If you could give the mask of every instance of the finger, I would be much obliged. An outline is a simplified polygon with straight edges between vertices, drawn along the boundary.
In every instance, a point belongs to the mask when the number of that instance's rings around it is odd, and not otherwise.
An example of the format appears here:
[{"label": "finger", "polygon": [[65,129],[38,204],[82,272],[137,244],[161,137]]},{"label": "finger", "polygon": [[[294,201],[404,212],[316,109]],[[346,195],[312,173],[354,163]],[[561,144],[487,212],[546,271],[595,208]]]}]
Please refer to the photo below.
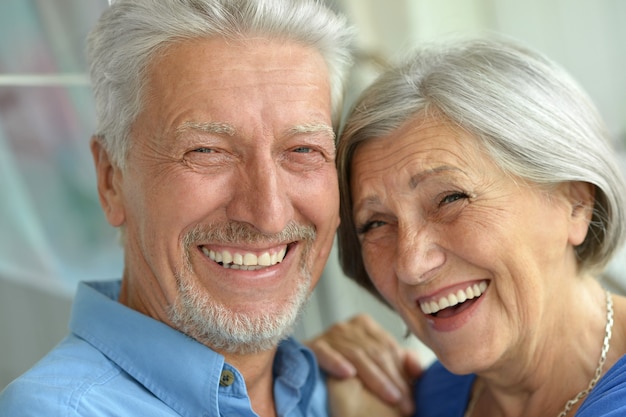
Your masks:
[{"label": "finger", "polygon": [[406,414],[398,409],[383,402],[379,398],[363,388],[362,382],[357,378],[351,378],[339,381],[331,378],[328,382],[329,400],[331,415],[345,417],[351,417],[370,416],[383,417],[406,416]]},{"label": "finger", "polygon": [[322,340],[315,340],[306,344],[313,351],[317,359],[320,368],[333,377],[341,379],[353,377],[357,374],[357,370],[348,359],[347,359],[340,353],[334,349],[326,342]]},{"label": "finger", "polygon": [[395,362],[382,371],[386,367],[378,365],[382,372],[389,377],[388,383],[380,376],[376,377],[384,384],[393,384],[400,394],[399,398],[389,391],[390,387],[387,387],[387,394],[381,395],[382,391],[376,384],[376,380],[372,378],[371,374],[360,374],[359,376],[367,389],[377,393],[383,401],[395,406],[402,415],[409,416],[413,415],[415,405],[413,395],[413,383],[418,376],[423,372],[421,364],[416,353],[407,349],[403,353],[404,358],[403,362],[404,366],[401,369]]},{"label": "finger", "polygon": [[366,323],[365,326],[369,334],[370,338],[375,340],[379,343],[370,345],[369,349],[377,349],[377,351],[369,352],[369,356],[373,359],[384,373],[393,381],[403,394],[407,394],[417,371],[414,367],[417,367],[421,373],[421,368],[417,354],[401,346],[396,339],[384,330],[374,321],[370,317],[364,318]]},{"label": "finger", "polygon": [[403,399],[411,404],[411,385],[413,377],[404,369],[407,355],[407,351],[399,345],[397,340],[368,315],[361,314],[354,317],[344,326],[337,327],[338,331],[344,336],[348,334],[361,343],[352,343],[350,350],[342,350],[347,359],[352,362],[364,384],[372,392],[383,393],[383,399],[394,404]]},{"label": "finger", "polygon": [[377,394],[386,402],[390,404],[396,404],[407,391],[403,382],[397,383],[392,375],[398,375],[394,378],[402,379],[399,373],[390,368],[386,370],[376,361],[372,360],[372,357],[362,349],[355,349],[350,359],[355,367],[359,378],[367,389]]},{"label": "finger", "polygon": [[411,416],[414,414],[415,408],[415,403],[413,399],[409,397],[403,397],[403,399],[399,401],[396,407],[399,412],[404,416]]}]

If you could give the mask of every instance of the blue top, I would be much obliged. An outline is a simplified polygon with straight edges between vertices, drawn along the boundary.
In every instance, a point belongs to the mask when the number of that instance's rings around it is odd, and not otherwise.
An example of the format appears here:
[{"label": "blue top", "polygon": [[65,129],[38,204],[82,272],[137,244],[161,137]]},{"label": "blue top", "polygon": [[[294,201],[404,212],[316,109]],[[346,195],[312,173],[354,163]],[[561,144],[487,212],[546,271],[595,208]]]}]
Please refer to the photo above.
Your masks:
[{"label": "blue top", "polygon": [[620,360],[616,362],[598,382],[596,386],[590,393],[576,413],[576,417],[595,417],[599,416],[614,417],[621,417],[626,415],[626,356],[622,356]]},{"label": "blue top", "polygon": [[463,417],[465,411],[469,400],[472,385],[476,377],[475,375],[459,375],[453,374],[443,367],[439,361],[436,361],[425,371],[415,384],[414,391],[416,410],[414,415],[421,417]]},{"label": "blue top", "polygon": [[[109,416],[183,416],[206,417],[229,416],[256,416],[251,407],[243,378],[236,369],[224,361],[223,356],[161,322],[126,307],[116,301],[120,288],[120,281],[87,284],[81,282],[74,302],[70,324],[71,334],[30,370],[9,385],[0,395],[0,416],[40,417]],[[328,416],[326,388],[312,353],[292,339],[280,343],[274,364],[274,392],[277,414],[285,417]]]},{"label": "blue top", "polygon": [[[455,375],[445,369],[441,363],[437,361],[426,371],[416,384],[414,393],[416,404],[415,417],[463,417],[470,396],[472,384],[477,376],[473,375]],[[602,416],[615,417],[626,415],[626,356],[623,356],[600,380],[596,386],[589,394],[577,412],[575,417],[598,417]]]}]

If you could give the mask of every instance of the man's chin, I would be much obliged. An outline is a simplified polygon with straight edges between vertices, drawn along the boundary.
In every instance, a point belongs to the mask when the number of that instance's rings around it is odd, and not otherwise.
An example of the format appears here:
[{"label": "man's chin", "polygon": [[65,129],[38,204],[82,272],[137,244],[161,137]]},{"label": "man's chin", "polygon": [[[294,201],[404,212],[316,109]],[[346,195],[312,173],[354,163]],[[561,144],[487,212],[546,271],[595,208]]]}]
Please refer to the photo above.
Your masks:
[{"label": "man's chin", "polygon": [[[203,314],[204,318],[194,318],[184,315],[175,315],[171,318],[175,326],[184,333],[218,352],[230,354],[252,354],[275,349],[280,342],[291,334],[299,316],[299,311],[294,314],[283,314],[277,319],[276,315],[264,315],[253,317],[221,311],[209,318],[207,314]],[[215,313],[215,308],[211,308],[212,313]]]},{"label": "man's chin", "polygon": [[181,286],[178,299],[175,305],[170,306],[169,319],[175,328],[203,344],[219,352],[230,354],[251,354],[274,349],[280,342],[291,334],[304,309],[309,296],[308,287],[302,286],[290,300],[274,311],[252,312],[244,313],[233,311],[227,307],[212,300],[206,294]]}]

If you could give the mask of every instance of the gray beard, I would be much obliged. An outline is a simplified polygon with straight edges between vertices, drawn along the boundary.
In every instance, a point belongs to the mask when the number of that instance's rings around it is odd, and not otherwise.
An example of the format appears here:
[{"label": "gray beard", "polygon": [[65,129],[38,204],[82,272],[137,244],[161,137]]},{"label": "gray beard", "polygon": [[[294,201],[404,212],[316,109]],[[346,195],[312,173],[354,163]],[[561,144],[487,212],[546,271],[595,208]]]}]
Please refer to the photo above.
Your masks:
[{"label": "gray beard", "polygon": [[187,263],[175,274],[178,288],[178,298],[170,307],[168,314],[170,320],[178,330],[219,352],[234,354],[251,354],[272,349],[291,334],[308,301],[312,279],[307,262],[312,241],[306,241],[299,273],[297,278],[299,282],[294,292],[288,300],[278,303],[269,311],[250,313],[242,313],[234,311],[228,306],[213,299],[210,294],[200,287],[194,279],[190,259],[190,248],[195,246],[195,238],[199,233],[195,231],[186,239]]},{"label": "gray beard", "polygon": [[291,334],[308,300],[310,276],[297,286],[297,290],[290,299],[282,305],[277,305],[274,311],[251,314],[239,313],[233,311],[223,304],[219,304],[203,291],[198,289],[194,282],[187,279],[178,279],[179,296],[177,302],[171,306],[169,313],[170,320],[179,330],[200,342],[220,352],[235,354],[250,354],[272,349]]}]

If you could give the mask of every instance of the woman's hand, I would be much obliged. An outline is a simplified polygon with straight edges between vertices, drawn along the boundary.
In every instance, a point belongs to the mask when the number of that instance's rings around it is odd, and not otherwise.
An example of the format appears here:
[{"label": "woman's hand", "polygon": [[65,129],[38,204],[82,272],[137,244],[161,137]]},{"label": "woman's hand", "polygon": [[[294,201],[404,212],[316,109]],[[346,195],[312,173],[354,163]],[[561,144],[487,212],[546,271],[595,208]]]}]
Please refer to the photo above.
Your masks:
[{"label": "woman's hand", "polygon": [[[367,315],[361,314],[347,321],[336,324],[319,336],[305,343],[316,355],[321,368],[331,377],[329,381],[329,393],[332,407],[343,412],[332,414],[337,416],[380,415],[370,413],[375,401],[390,405],[387,410],[394,413],[384,415],[410,415],[414,408],[412,393],[412,383],[423,371],[416,353],[400,346],[396,340]],[[361,406],[366,414],[359,414],[355,411]]]},{"label": "woman's hand", "polygon": [[345,379],[338,379],[330,377],[327,382],[329,398],[330,415],[334,417],[403,417],[411,415],[410,412],[400,410],[399,406],[395,406],[383,401],[366,388],[358,377],[354,377]]}]

